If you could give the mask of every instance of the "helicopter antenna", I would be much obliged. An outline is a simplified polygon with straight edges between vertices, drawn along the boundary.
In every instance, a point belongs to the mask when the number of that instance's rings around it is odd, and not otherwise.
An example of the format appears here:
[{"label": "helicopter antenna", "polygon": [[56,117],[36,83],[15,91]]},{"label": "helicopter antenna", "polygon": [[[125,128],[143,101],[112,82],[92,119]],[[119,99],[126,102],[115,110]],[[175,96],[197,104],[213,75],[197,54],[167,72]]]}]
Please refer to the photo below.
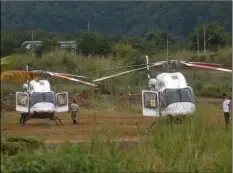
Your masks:
[{"label": "helicopter antenna", "polygon": [[[26,71],[28,72],[29,71],[28,68],[28,64],[26,67]],[[27,85],[29,81],[27,79]]]},{"label": "helicopter antenna", "polygon": [[146,55],[146,59],[147,69],[147,73],[148,79],[150,79],[149,68],[148,63],[149,65],[148,55]]}]

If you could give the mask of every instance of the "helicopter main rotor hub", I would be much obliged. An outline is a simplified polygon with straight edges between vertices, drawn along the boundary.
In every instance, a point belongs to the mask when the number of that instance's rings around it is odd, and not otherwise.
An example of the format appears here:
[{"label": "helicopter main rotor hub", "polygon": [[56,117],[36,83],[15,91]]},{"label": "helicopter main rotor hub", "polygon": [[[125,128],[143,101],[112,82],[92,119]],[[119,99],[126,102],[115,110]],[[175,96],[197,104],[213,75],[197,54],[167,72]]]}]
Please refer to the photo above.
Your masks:
[{"label": "helicopter main rotor hub", "polygon": [[175,68],[179,68],[180,66],[180,61],[176,60],[169,60],[163,63],[163,70],[167,72],[174,72],[175,70]]}]

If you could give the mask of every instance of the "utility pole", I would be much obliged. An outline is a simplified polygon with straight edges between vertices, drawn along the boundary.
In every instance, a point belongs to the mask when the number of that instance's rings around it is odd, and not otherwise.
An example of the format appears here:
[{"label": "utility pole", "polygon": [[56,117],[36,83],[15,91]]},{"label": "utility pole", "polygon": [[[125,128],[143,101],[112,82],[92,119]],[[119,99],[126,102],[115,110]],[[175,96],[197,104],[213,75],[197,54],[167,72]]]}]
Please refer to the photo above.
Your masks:
[{"label": "utility pole", "polygon": [[168,32],[167,35],[167,61],[168,59],[168,52],[169,54],[168,49]]},{"label": "utility pole", "polygon": [[90,21],[88,19],[88,32],[90,32]]},{"label": "utility pole", "polygon": [[204,36],[204,55],[206,52],[206,37],[205,24],[203,29],[204,33],[203,32]]},{"label": "utility pole", "polygon": [[[26,71],[28,72],[29,71],[28,68],[28,64],[26,67]],[[29,81],[27,79],[26,83],[27,81],[28,87],[29,85]]]},{"label": "utility pole", "polygon": [[33,34],[33,28],[31,33],[32,43],[32,50],[31,48],[32,52],[31,50],[32,54],[33,56],[33,52],[34,44],[33,46],[34,41]]},{"label": "utility pole", "polygon": [[199,31],[197,31],[197,43],[198,55],[198,60],[199,58]]}]

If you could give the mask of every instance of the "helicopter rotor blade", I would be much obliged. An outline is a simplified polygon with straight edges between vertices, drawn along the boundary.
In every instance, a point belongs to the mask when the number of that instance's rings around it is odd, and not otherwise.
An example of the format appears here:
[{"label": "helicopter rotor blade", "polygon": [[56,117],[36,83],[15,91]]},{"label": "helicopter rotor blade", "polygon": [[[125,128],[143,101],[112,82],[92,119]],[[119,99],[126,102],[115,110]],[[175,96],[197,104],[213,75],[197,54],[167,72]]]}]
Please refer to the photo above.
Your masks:
[{"label": "helicopter rotor blade", "polygon": [[146,69],[149,67],[151,67],[158,66],[163,64],[163,61],[155,63],[152,64],[152,65],[139,68],[131,70],[126,71],[119,73],[108,76],[93,80],[93,82],[97,82],[100,81],[114,77],[129,73],[141,70]]},{"label": "helicopter rotor blade", "polygon": [[[89,77],[83,76],[70,74],[64,73],[51,72],[49,73],[59,74],[57,75],[67,76],[81,78],[91,78]],[[46,71],[47,73],[50,71]]]},{"label": "helicopter rotor blade", "polygon": [[48,74],[52,76],[55,76],[56,77],[65,79],[77,82],[84,84],[93,86],[97,86],[98,85],[94,84],[88,82],[73,78],[67,76],[52,72],[45,72]]},{"label": "helicopter rotor blade", "polygon": [[99,71],[97,70],[95,70],[88,73],[101,72],[102,72],[114,70],[122,69],[136,67],[144,66],[147,64],[141,64],[139,65],[131,65],[118,67],[112,68],[107,68]]},{"label": "helicopter rotor blade", "polygon": [[232,70],[223,68],[219,68],[211,66],[204,65],[194,64],[186,62],[180,62],[183,64],[190,67],[194,67],[199,68],[212,70],[221,71],[232,73]]},{"label": "helicopter rotor blade", "polygon": [[[58,73],[52,72],[41,70],[33,70],[35,71],[30,71],[26,73],[41,75],[39,74],[49,74],[50,76],[54,76],[56,77],[65,79],[77,82],[88,85],[95,86],[97,85],[84,81],[74,78],[67,76],[65,76],[70,74],[68,74],[64,75],[64,73],[62,74],[63,73]],[[73,75],[76,76],[78,75]]]},{"label": "helicopter rotor blade", "polygon": [[83,76],[70,74],[64,73],[60,73],[48,71],[40,70],[34,70],[29,72],[35,72],[43,74],[44,73],[49,73],[47,74],[51,73],[60,75],[64,76],[68,76],[80,78],[91,78],[89,77]]},{"label": "helicopter rotor blade", "polygon": [[223,64],[212,63],[202,62],[187,62],[193,64],[206,65],[218,66],[222,66]]}]

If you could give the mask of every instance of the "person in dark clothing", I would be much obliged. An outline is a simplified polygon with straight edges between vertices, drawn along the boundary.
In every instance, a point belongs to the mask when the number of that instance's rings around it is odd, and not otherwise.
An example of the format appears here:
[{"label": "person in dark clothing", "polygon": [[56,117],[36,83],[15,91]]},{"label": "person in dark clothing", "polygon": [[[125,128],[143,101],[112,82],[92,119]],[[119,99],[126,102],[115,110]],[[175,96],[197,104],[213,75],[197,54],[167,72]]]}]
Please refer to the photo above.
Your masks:
[{"label": "person in dark clothing", "polygon": [[21,113],[20,124],[20,125],[24,125],[25,123],[26,113]]}]

